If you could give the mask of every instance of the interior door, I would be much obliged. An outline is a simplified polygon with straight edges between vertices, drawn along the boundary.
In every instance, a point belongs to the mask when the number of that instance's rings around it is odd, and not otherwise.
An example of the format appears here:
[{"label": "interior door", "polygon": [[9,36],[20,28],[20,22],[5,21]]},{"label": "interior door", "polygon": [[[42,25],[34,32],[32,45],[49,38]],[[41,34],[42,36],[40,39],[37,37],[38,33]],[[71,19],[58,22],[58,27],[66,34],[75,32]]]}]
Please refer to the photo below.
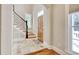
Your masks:
[{"label": "interior door", "polygon": [[43,16],[40,16],[38,19],[38,40],[42,42],[43,42]]}]

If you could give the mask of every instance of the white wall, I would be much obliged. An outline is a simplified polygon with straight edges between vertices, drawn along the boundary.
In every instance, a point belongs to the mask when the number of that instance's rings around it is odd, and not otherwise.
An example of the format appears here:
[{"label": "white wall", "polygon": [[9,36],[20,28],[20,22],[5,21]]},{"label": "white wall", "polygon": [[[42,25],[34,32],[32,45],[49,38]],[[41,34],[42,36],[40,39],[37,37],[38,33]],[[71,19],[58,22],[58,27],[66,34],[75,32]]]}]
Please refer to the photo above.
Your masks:
[{"label": "white wall", "polygon": [[2,5],[1,6],[1,54],[5,54],[3,55],[8,54],[10,55],[11,53],[11,47],[12,33],[12,5],[8,4],[4,4]]},{"label": "white wall", "polygon": [[52,43],[53,47],[55,47],[63,51],[64,51],[65,47],[65,5],[61,4],[57,4],[56,6],[56,4],[52,6]]},{"label": "white wall", "polygon": [[33,10],[33,24],[32,28],[33,26],[32,30],[33,28],[33,33],[37,35],[38,31],[38,15],[37,17],[39,10],[40,12],[43,8],[42,5],[34,5]]},{"label": "white wall", "polygon": [[13,12],[13,39],[19,39],[17,40],[21,39],[25,39],[25,38],[26,34],[25,36],[26,26],[26,22],[25,22],[19,17],[15,14]]},{"label": "white wall", "polygon": [[0,6],[0,55],[1,53],[1,4]]},{"label": "white wall", "polygon": [[[25,20],[25,16],[26,14],[30,14],[32,17],[33,11],[33,4],[14,4],[15,11]],[[31,31],[30,28],[29,31]],[[24,30],[25,30],[25,29],[24,28]]]},{"label": "white wall", "polygon": [[37,17],[39,10],[40,12],[43,8],[44,12],[44,19],[43,17],[44,21],[43,19],[44,25],[43,23],[44,27],[43,26],[44,30],[43,28],[44,32],[44,36],[43,34],[44,38],[43,36],[44,42],[45,43],[43,43],[45,47],[47,47],[48,48],[50,44],[51,40],[50,42],[51,37],[50,39],[51,35],[50,37],[51,33],[50,35],[51,30],[50,32],[51,28],[50,30],[51,26],[50,24],[51,20],[50,22],[51,17],[50,19],[51,14],[49,13],[51,13],[50,10],[51,12],[50,7],[49,9],[47,5],[34,5],[33,14],[33,34],[34,32],[37,36],[38,32],[38,17]]},{"label": "white wall", "polygon": [[[65,5],[67,4],[63,5],[64,4],[60,5],[62,4],[56,4],[58,5],[55,4],[53,5],[52,6],[52,46],[53,48],[57,48],[56,51],[58,48],[59,51],[66,52],[64,53],[70,54],[70,50],[69,52],[70,48],[69,50],[70,45],[69,47],[70,43],[70,36],[69,38],[70,34],[71,31],[68,29],[71,28],[67,25],[70,24],[67,22],[69,22],[68,18],[68,14],[71,13],[79,11],[79,5],[77,4],[73,4],[67,5],[69,4]],[[62,54],[62,53],[61,52],[61,54]]]},{"label": "white wall", "polygon": [[25,14],[28,13],[32,14],[32,12],[33,8],[32,10],[33,6],[32,4],[16,4],[14,5],[15,7],[15,11],[23,18],[25,18]]},{"label": "white wall", "polygon": [[75,12],[79,11],[79,4],[70,4],[69,9],[69,13]]},{"label": "white wall", "polygon": [[71,5],[67,4],[65,6],[65,52],[70,53],[68,52],[69,50],[69,43],[70,45],[69,38],[70,40],[69,35],[70,30],[69,32],[69,30],[70,26],[68,26],[69,22],[68,18],[69,12],[69,6]]},{"label": "white wall", "polygon": [[53,12],[52,6],[54,5],[46,5],[48,6],[47,11],[48,9],[48,24],[49,36],[49,42],[50,44],[48,45],[52,45],[52,28],[53,30],[52,25],[52,20],[53,22],[52,17],[52,10]]},{"label": "white wall", "polygon": [[44,27],[44,46],[48,48],[50,48],[52,42],[51,41],[51,29],[52,31],[51,27],[52,29],[51,24],[51,5],[47,5],[47,8],[45,5],[43,9],[44,9],[44,22],[43,20],[44,24],[43,23]]}]

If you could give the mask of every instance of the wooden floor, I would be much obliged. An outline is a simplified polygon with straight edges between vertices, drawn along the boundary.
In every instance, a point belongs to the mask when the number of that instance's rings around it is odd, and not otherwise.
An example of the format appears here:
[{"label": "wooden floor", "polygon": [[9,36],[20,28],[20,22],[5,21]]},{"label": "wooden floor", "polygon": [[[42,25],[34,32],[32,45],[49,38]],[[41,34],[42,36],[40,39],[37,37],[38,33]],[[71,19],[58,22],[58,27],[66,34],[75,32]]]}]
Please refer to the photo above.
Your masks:
[{"label": "wooden floor", "polygon": [[34,52],[27,54],[24,55],[60,55],[58,53],[53,50],[50,50],[46,48],[47,49],[44,49]]}]

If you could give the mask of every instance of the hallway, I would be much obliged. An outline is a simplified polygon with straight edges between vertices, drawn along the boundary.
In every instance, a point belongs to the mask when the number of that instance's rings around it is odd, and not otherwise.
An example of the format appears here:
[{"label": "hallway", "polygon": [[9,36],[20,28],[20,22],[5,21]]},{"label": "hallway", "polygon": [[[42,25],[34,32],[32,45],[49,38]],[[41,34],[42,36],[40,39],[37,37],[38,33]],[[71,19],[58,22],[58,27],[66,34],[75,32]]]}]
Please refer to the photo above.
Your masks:
[{"label": "hallway", "polygon": [[1,54],[0,59],[74,59],[79,58],[79,0],[78,1],[74,0],[69,0],[63,1],[65,0],[5,0],[0,0],[0,56]]},{"label": "hallway", "polygon": [[42,4],[38,5],[26,4],[22,5],[20,4],[18,5],[14,4],[13,7],[13,33],[12,48],[12,52],[13,56],[15,54],[20,54],[18,55],[22,54],[20,55],[31,53],[35,51],[37,51],[47,48],[47,47],[43,45],[47,44],[49,43],[47,41],[45,41],[49,39],[49,35],[48,22],[47,17],[48,17],[47,13],[47,9]]},{"label": "hallway", "polygon": [[[67,33],[68,31],[67,28],[68,30],[67,24],[68,26],[68,21],[67,23],[69,11],[68,7],[72,5],[68,5],[62,4],[64,5],[58,4],[59,5],[53,4],[45,4],[47,5],[39,4],[40,5],[34,4],[15,4],[13,5],[1,5],[1,10],[2,14],[1,21],[2,21],[1,26],[2,33],[0,34],[2,35],[1,38],[1,54],[8,54],[15,55],[19,54],[17,55],[22,55],[34,52],[41,50],[43,50],[38,53],[36,53],[36,55],[41,54],[51,54],[53,55],[52,51],[53,50],[54,50],[58,52],[60,54],[68,54],[66,53],[68,50],[68,33]],[[28,36],[28,38],[25,37]],[[52,50],[49,50],[50,49],[52,49]],[[67,30],[66,32],[65,30],[66,30]],[[49,48],[47,49],[45,48]],[[7,15],[8,14],[10,15]],[[27,34],[29,35],[26,35]]]}]

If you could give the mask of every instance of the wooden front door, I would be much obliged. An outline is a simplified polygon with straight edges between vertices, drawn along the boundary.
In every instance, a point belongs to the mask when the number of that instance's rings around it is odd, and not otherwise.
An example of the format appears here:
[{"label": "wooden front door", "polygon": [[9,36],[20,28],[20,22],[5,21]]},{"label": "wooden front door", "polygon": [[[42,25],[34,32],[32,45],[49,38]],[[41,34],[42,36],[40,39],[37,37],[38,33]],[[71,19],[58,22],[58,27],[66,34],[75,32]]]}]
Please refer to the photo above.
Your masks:
[{"label": "wooden front door", "polygon": [[40,16],[38,19],[38,41],[39,39],[42,43],[43,41],[43,16]]}]

